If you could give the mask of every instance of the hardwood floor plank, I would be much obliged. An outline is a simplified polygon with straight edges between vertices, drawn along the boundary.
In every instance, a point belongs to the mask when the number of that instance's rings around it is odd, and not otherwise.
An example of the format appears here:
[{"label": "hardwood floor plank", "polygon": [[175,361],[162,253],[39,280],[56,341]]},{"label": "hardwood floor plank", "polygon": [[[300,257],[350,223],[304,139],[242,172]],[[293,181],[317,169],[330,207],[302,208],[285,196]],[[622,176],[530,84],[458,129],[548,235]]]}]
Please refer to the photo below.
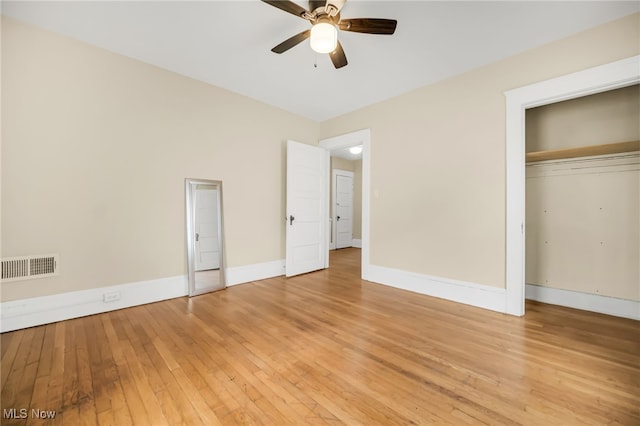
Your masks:
[{"label": "hardwood floor plank", "polygon": [[62,384],[61,403],[60,405],[62,409],[61,415],[63,424],[77,424],[81,421],[79,417],[80,413],[78,402],[82,387],[79,377],[88,367],[88,365],[84,366],[77,358],[77,353],[83,345],[83,340],[84,331],[81,329],[82,325],[78,319],[60,323],[58,324],[65,324],[66,332],[64,337],[63,354],[63,364],[62,368],[64,372]]},{"label": "hardwood floor plank", "polygon": [[[146,352],[161,378],[164,384],[167,394],[162,391],[158,398],[159,401],[167,401],[170,399],[180,418],[179,422],[186,424],[201,424],[202,420],[191,402],[191,395],[186,393],[183,386],[177,381],[182,379],[181,375],[177,378],[173,371],[180,372],[180,367],[169,350],[167,345],[160,340],[162,335],[154,335],[156,331],[152,326],[156,323],[154,318],[145,311],[143,311],[145,320],[143,324],[147,334],[154,337],[150,343],[145,345]],[[165,417],[169,418],[165,410],[163,404],[163,410]],[[158,347],[161,348],[159,352]],[[169,343],[173,344],[170,340]]]},{"label": "hardwood floor plank", "polygon": [[[261,406],[261,411],[266,415],[272,418],[277,422],[282,422],[288,417],[278,410],[279,401],[276,396],[270,389],[262,387],[263,391],[258,393],[257,389],[258,381],[255,375],[259,368],[244,357],[234,357],[229,354],[229,350],[236,350],[240,347],[238,342],[234,339],[229,339],[225,341],[225,345],[220,347],[217,353],[226,366],[233,367],[228,373],[231,380],[237,382],[240,387],[244,387],[245,391],[254,395],[252,400],[257,404]],[[214,352],[216,348],[210,347],[208,353]],[[294,423],[293,420],[287,419],[284,423]],[[182,364],[188,365],[185,359]],[[238,360],[242,361],[239,364]]]},{"label": "hardwood floor plank", "polygon": [[[253,342],[259,342],[260,337],[257,335],[252,335],[249,339]],[[338,384],[338,387],[342,393],[346,387],[348,389],[348,384],[341,383],[343,384]],[[307,350],[302,347],[294,348],[296,349],[291,348],[293,353],[305,351]],[[295,332],[296,326],[292,326],[290,330],[287,331],[287,334]],[[289,327],[287,323],[284,323],[279,326],[280,330],[285,327]],[[240,327],[246,333],[251,327]],[[277,339],[280,338],[276,335],[271,335],[269,339]],[[304,338],[303,334],[299,337],[301,338],[291,339],[297,341]],[[312,345],[316,342],[308,341],[310,342],[304,342],[308,345]],[[300,326],[300,321],[298,320],[294,323],[298,326]],[[326,374],[331,374],[330,370],[331,368],[330,366]],[[339,358],[342,354],[339,353],[335,355]],[[309,327],[311,324],[305,324],[304,327]],[[336,375],[341,377],[341,371]],[[304,358],[299,358],[300,362],[305,362],[301,360]],[[281,341],[280,344],[286,344],[285,342]],[[262,306],[267,303],[263,301]],[[365,390],[368,392],[370,389]],[[318,367],[316,363],[316,368]],[[413,415],[413,412],[410,413]],[[340,398],[343,399],[345,398]]]},{"label": "hardwood floor plank", "polygon": [[[158,344],[160,337],[168,337],[171,342],[170,346],[158,348],[179,385],[187,394],[192,395],[191,403],[196,412],[205,423],[212,424],[220,424],[219,419],[212,407],[220,407],[221,403],[219,398],[206,386],[206,381],[194,365],[194,358],[192,355],[187,358],[179,347],[187,347],[191,348],[195,346],[191,336],[187,335],[181,336],[181,332],[172,331],[170,323],[163,324],[164,319],[160,319],[154,326],[159,334],[153,342],[154,344]],[[155,317],[153,321],[155,324]]]},{"label": "hardwood floor plank", "polygon": [[91,361],[90,365],[97,418],[100,424],[112,422],[119,425],[129,425],[133,422],[118,373],[117,366],[114,360],[101,319],[106,314],[87,317],[87,330],[86,334],[88,354]]},{"label": "hardwood floor plank", "polygon": [[[403,405],[388,399],[387,394],[396,396],[399,398],[406,398],[410,395],[400,395],[397,388],[399,382],[405,379],[402,375],[395,377],[393,384],[387,381],[378,393],[372,392],[370,385],[365,385],[358,390],[366,393],[377,400],[382,399],[378,405],[390,407],[398,407]],[[361,361],[350,361],[341,369],[336,369],[334,365],[336,359],[346,360],[346,352],[351,343],[342,341],[343,346],[340,352],[332,353],[329,357],[330,361],[322,364],[325,369],[338,377],[345,376],[349,376],[342,370],[349,370],[353,368],[358,368],[358,370],[363,370],[359,365],[362,361],[366,361],[366,357],[360,357]],[[334,339],[329,339],[314,333],[314,338],[322,343],[326,347],[331,347],[331,342],[335,340],[335,331],[330,327],[325,327],[329,334]],[[366,377],[357,376],[353,382],[357,388],[361,381],[366,383]],[[303,327],[314,327],[318,326],[322,327],[325,324],[314,324],[314,322],[307,322]],[[415,415],[416,410],[404,410],[406,416],[410,418]],[[342,389],[354,387],[351,383],[343,383],[339,386]],[[378,370],[385,367],[379,364],[377,365],[372,365],[372,370]],[[300,325],[300,320],[295,319],[294,323]],[[401,420],[406,423],[406,418]],[[396,412],[395,416],[399,416]],[[309,344],[314,344],[310,341]],[[307,316],[308,312],[304,314]]]},{"label": "hardwood floor plank", "polygon": [[[44,334],[39,362],[37,362],[37,370],[29,405],[29,412],[34,409],[37,410],[46,406],[47,400],[48,385],[51,380],[51,370],[52,358],[54,354],[53,350],[55,334],[55,324],[49,324],[42,327]],[[38,425],[42,424],[46,421],[38,417],[29,415],[26,420],[26,425]]]},{"label": "hardwood floor plank", "polygon": [[291,278],[277,277],[191,298],[176,299],[8,333],[1,335],[2,408],[37,408],[57,411],[56,419],[2,419],[2,424],[64,424],[163,425],[248,424],[252,425],[405,424],[640,425],[640,322],[529,301],[525,317],[514,317],[359,280],[359,249],[345,249],[331,252],[331,269]]},{"label": "hardwood floor plank", "polygon": [[[59,322],[53,324],[55,328],[53,352],[50,374],[51,377],[56,379],[58,386],[62,387],[62,381],[64,372],[65,356],[67,345],[67,341],[66,337],[71,324],[67,322]],[[62,393],[60,389],[60,392],[54,392],[52,396],[56,400],[62,397]]]},{"label": "hardwood floor plank", "polygon": [[[98,418],[95,397],[95,392],[91,368],[92,363],[90,358],[86,333],[87,329],[83,325],[82,319],[78,319],[73,325],[73,329],[72,340],[75,344],[75,352],[72,357],[75,359],[76,371],[75,369],[77,384],[73,401],[73,406],[78,415],[79,420],[82,424],[91,425],[97,424]],[[67,373],[66,364],[65,365],[65,377]],[[67,424],[66,415],[63,422]],[[65,350],[65,355],[69,354]]]},{"label": "hardwood floor plank", "polygon": [[54,353],[54,347],[56,335],[55,336],[56,328],[56,324],[54,323],[43,326],[44,332],[44,336],[39,359],[37,373],[36,377],[39,378],[45,376],[50,376],[52,368],[52,364]]},{"label": "hardwood floor plank", "polygon": [[22,346],[22,340],[26,330],[19,330],[11,333],[3,333],[1,342],[2,344],[2,353],[0,374],[2,382],[1,381],[0,390],[2,390],[2,403],[3,407],[8,407],[8,394],[11,389],[5,390],[5,385],[8,381],[9,373],[14,371],[14,363],[17,357],[19,351]]},{"label": "hardwood floor plank", "polygon": [[[219,419],[223,419],[231,415],[236,416],[240,409],[244,410],[249,417],[255,419],[264,418],[265,414],[258,409],[253,401],[262,395],[256,395],[247,388],[243,391],[235,378],[238,373],[234,370],[230,371],[228,363],[219,356],[215,347],[208,342],[206,334],[202,339],[202,343],[193,347],[194,350],[190,362],[199,373],[211,392],[217,397],[207,399],[208,404],[214,411]],[[198,324],[194,324],[200,330],[206,330],[206,327],[200,328]]]},{"label": "hardwood floor plank", "polygon": [[[236,349],[245,353],[245,356],[255,364],[255,367],[259,368],[258,372],[253,374],[258,374],[263,372],[276,373],[269,369],[268,356],[255,356],[248,347],[251,341],[260,339],[260,336],[251,333],[251,327],[243,323],[234,323],[228,325],[233,327],[235,340],[243,346],[234,345],[231,349]],[[306,409],[298,409],[299,414],[304,417],[305,424],[311,421],[323,423],[325,418],[315,416],[313,412],[323,412],[326,418],[330,419],[334,416],[326,416],[327,412],[319,409],[316,402],[312,402],[305,405],[304,402],[298,402],[298,396],[294,397],[291,395],[299,393],[294,386],[289,383],[281,386],[288,389],[273,388],[274,392],[279,393],[289,400],[288,404],[296,404],[300,403],[308,408]],[[262,381],[272,380],[272,375],[261,375]],[[283,415],[276,413],[276,420],[278,417]],[[266,347],[276,347],[272,344]],[[277,353],[284,353],[278,350]],[[265,397],[269,398],[268,393]]]},{"label": "hardwood floor plank", "polygon": [[37,371],[41,354],[41,350],[43,343],[45,331],[45,326],[35,328],[33,338],[30,345],[22,374],[20,379],[18,391],[15,396],[14,404],[17,407],[30,409],[34,386],[37,376]]},{"label": "hardwood floor plank", "polygon": [[[131,357],[125,356],[125,352],[124,345],[117,336],[109,315],[104,315],[101,319],[111,350],[123,391],[128,410],[135,423],[146,424],[156,424],[160,420],[157,416],[158,411],[154,411],[157,407],[152,403],[155,398],[155,395],[144,394],[140,395],[138,383],[135,379],[131,369],[135,367],[136,362],[135,355],[130,353]],[[149,406],[154,410],[147,410]]]}]

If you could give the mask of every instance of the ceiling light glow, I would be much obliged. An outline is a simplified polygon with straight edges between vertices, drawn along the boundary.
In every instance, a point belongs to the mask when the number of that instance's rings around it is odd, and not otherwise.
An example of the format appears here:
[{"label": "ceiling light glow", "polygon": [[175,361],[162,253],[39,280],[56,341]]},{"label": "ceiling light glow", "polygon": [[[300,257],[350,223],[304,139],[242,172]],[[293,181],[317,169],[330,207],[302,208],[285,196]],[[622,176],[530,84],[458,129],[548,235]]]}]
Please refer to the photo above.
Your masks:
[{"label": "ceiling light glow", "polygon": [[337,30],[335,26],[328,22],[320,22],[312,26],[310,40],[311,49],[319,53],[329,53],[335,50],[337,45]]},{"label": "ceiling light glow", "polygon": [[358,145],[360,146],[354,146],[350,148],[349,149],[350,153],[356,155],[361,153],[363,149],[362,145]]}]

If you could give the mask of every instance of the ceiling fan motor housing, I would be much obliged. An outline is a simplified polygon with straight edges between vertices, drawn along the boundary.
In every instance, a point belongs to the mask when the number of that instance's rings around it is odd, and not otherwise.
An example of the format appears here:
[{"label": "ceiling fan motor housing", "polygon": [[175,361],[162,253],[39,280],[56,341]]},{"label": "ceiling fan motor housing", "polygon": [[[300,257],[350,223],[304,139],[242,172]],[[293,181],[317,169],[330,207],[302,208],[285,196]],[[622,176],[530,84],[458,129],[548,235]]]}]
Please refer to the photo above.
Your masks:
[{"label": "ceiling fan motor housing", "polygon": [[326,13],[328,13],[331,17],[335,16],[339,13],[346,2],[346,0],[327,0],[326,2],[325,9]]}]

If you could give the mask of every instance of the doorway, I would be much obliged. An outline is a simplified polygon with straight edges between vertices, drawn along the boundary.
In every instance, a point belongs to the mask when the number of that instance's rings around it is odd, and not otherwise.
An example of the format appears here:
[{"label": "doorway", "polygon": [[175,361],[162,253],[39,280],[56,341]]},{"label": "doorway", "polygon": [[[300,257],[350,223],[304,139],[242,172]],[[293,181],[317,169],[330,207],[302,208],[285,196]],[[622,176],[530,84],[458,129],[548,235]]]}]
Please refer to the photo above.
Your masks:
[{"label": "doorway", "polygon": [[[331,227],[331,249],[338,249],[357,246],[360,245],[354,242],[361,237],[361,159],[350,161],[346,165],[344,160],[340,166],[349,165],[352,170],[346,170],[336,167],[336,161],[339,157],[334,157],[332,152],[331,163],[332,170],[331,177],[331,209],[330,213],[332,222]],[[356,182],[360,183],[356,189]],[[357,190],[360,194],[354,194]]]},{"label": "doorway", "polygon": [[[360,146],[363,148],[359,154],[361,162],[361,189],[355,191],[354,198],[360,197],[361,201],[360,228],[361,239],[351,239],[361,246],[361,279],[368,279],[370,249],[369,245],[370,237],[369,229],[370,213],[370,132],[369,128],[357,131],[326,139],[320,140],[319,146],[324,148],[329,151],[331,155],[340,151],[348,150],[352,147]],[[326,202],[331,203],[330,198]],[[355,216],[353,220],[358,220]]]},{"label": "doorway", "polygon": [[525,118],[524,111],[528,108],[545,105],[640,83],[640,55],[629,58],[511,90],[505,92],[506,100],[506,272],[506,289],[505,312],[513,315],[522,316],[525,312],[524,304],[525,298],[525,249],[524,245],[525,205]]}]

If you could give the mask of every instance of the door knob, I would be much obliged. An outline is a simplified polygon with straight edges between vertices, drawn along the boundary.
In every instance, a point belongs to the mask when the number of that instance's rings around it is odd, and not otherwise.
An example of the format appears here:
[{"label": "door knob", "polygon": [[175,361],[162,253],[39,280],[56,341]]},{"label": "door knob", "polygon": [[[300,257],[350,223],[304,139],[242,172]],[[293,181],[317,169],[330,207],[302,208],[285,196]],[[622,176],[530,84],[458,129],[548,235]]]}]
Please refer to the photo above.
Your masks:
[{"label": "door knob", "polygon": [[196,233],[195,236],[195,241],[198,242],[199,240],[199,233]]},{"label": "door knob", "polygon": [[295,217],[292,215],[290,215],[289,220],[290,221],[290,225],[292,225],[294,220],[295,220]]},{"label": "door knob", "polygon": [[340,216],[337,216],[337,221],[341,220],[340,219]]}]

